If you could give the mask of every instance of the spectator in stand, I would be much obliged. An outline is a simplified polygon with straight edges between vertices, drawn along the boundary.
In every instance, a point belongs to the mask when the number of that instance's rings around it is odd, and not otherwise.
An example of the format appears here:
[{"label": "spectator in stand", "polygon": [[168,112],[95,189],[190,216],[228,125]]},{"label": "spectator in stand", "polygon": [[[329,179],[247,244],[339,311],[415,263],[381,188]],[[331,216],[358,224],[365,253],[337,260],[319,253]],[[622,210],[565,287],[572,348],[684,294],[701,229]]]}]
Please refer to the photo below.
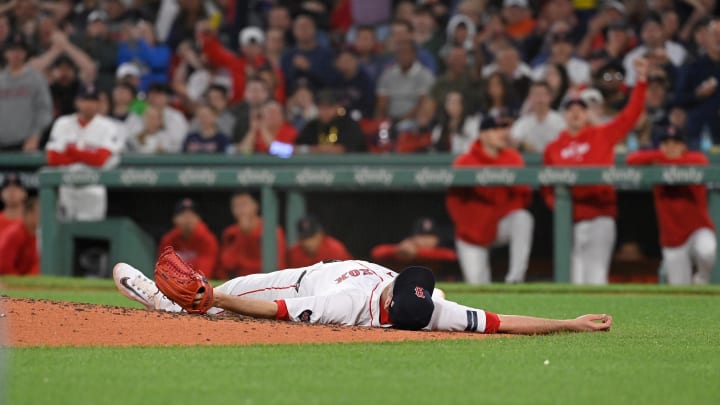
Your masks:
[{"label": "spectator in stand", "polygon": [[[668,284],[708,284],[717,257],[717,242],[712,221],[709,215],[707,189],[706,185],[683,185],[679,186],[657,185],[653,190],[659,228],[663,259],[663,267],[666,271]],[[627,163],[633,165],[708,165],[708,158],[701,153],[688,151],[682,130],[669,126],[660,140],[660,149],[636,152],[627,156]],[[697,270],[693,276],[693,264]]]},{"label": "spectator in stand", "polygon": [[[209,107],[211,107],[217,116],[217,124],[219,131],[228,136],[233,133],[235,122],[235,118],[228,108],[229,102],[229,95],[227,87],[217,84],[211,84],[205,94],[205,99]],[[193,130],[197,128],[195,120],[191,126]]]},{"label": "spectator in stand", "polygon": [[478,137],[480,118],[478,114],[473,114],[468,111],[467,104],[464,102],[462,93],[458,91],[452,91],[446,94],[443,108],[440,112],[439,117],[439,121],[433,130],[432,135],[432,150],[439,152],[450,152],[454,154],[466,153]]},{"label": "spectator in stand", "polygon": [[334,154],[360,152],[365,152],[367,148],[365,137],[357,122],[347,115],[345,110],[341,107],[334,93],[329,90],[322,90],[317,95],[318,117],[306,124],[294,143],[299,146],[295,150],[300,153],[321,153]]},{"label": "spectator in stand", "polygon": [[481,95],[480,109],[483,116],[515,115],[519,108],[519,101],[515,96],[514,90],[510,81],[501,72],[496,72],[489,75],[486,81],[485,93]]},{"label": "spectator in stand", "polygon": [[436,61],[440,61],[440,51],[444,44],[442,32],[439,28],[432,10],[432,6],[428,5],[422,5],[415,8],[411,21],[413,28],[413,38],[415,43],[418,48],[423,49],[430,53]]},{"label": "spectator in stand", "polygon": [[286,47],[283,32],[277,29],[268,29],[266,32],[266,38],[264,51],[267,59],[274,69],[281,69],[281,59]]},{"label": "spectator in stand", "polygon": [[[240,32],[239,39],[241,53],[237,55],[224,48],[216,34],[209,28],[209,23],[204,23],[199,26],[203,54],[210,64],[218,68],[224,68],[232,75],[233,91],[231,101],[236,102],[240,100],[245,91],[247,78],[257,76],[262,66],[269,63],[264,55],[262,46],[266,40],[264,34],[258,27],[247,27]],[[284,100],[285,90],[281,71],[276,68],[272,70],[276,77],[277,88],[273,95],[277,100]]]},{"label": "spectator in stand", "polygon": [[432,102],[434,110],[445,103],[446,95],[451,92],[458,92],[463,93],[463,97],[465,104],[465,109],[475,108],[476,102],[476,97],[470,89],[471,83],[470,73],[468,70],[468,63],[467,52],[463,47],[455,46],[445,52],[445,73],[436,80],[430,92],[431,97],[428,101]]},{"label": "spectator in stand", "polygon": [[352,48],[356,53],[361,71],[365,72],[371,80],[374,87],[377,81],[383,72],[385,65],[385,59],[379,52],[381,46],[377,41],[374,28],[370,26],[359,26],[357,30],[355,38],[352,44]]},{"label": "spectator in stand", "polygon": [[[586,58],[596,52],[602,50],[610,39],[610,32],[615,29],[627,32],[628,27],[625,21],[628,17],[626,7],[621,1],[606,1],[601,8],[592,16],[588,22],[586,31],[584,36],[578,45],[577,52],[580,57]],[[631,48],[635,44],[629,44]]]},{"label": "spectator in stand", "polygon": [[440,55],[446,55],[449,50],[454,47],[462,47],[466,52],[471,52],[474,46],[473,41],[477,34],[476,31],[476,26],[468,16],[457,14],[452,17],[449,21],[446,28],[446,42],[440,52]]},{"label": "spectator in stand", "polygon": [[[220,252],[220,262],[218,268],[218,278],[228,279],[262,272],[262,264],[261,241],[263,229],[263,219],[258,215],[259,209],[257,201],[248,193],[241,192],[234,195],[231,200],[231,210],[236,222],[225,229],[222,236]],[[277,245],[277,268],[282,269],[287,267],[285,263],[285,252],[286,246],[284,232],[279,226],[275,233]]]},{"label": "spectator in stand", "polygon": [[[96,65],[89,55],[69,41],[67,35],[61,31],[54,31],[51,36],[51,46],[43,53],[31,59],[29,64],[39,72],[48,72],[48,79],[51,83],[62,82],[66,85],[76,77],[83,83],[94,83],[96,75]],[[70,61],[70,66],[73,70],[78,69],[77,75],[75,72],[66,72],[66,77],[54,77],[52,69],[59,62],[63,62]],[[70,93],[68,102],[71,106],[74,102],[73,97],[77,93],[77,89],[67,89]],[[72,108],[67,109],[72,114]]]},{"label": "spectator in stand", "polygon": [[258,113],[251,116],[249,129],[243,140],[239,143],[237,151],[242,154],[265,153],[270,152],[271,145],[276,142],[287,144],[293,144],[298,135],[297,131],[293,126],[286,122],[282,105],[275,101],[267,101]]},{"label": "spectator in stand", "polygon": [[577,86],[589,83],[591,78],[590,73],[590,65],[586,61],[574,56],[574,47],[573,40],[568,33],[564,32],[551,33],[549,37],[550,47],[550,55],[546,63],[539,65],[533,70],[534,78],[539,79],[543,78],[548,65],[553,64],[559,64],[565,67],[572,83]]},{"label": "spectator in stand", "polygon": [[[162,8],[159,12],[157,24],[159,33],[164,35],[159,38],[167,44],[170,49],[176,49],[179,44],[186,40],[191,40],[195,34],[196,27],[208,18],[208,14],[206,6],[209,3],[202,0],[191,0],[187,1],[163,1],[176,10],[163,15]],[[168,25],[170,29],[164,28],[160,28],[161,22],[161,18],[164,20],[170,20],[173,22],[162,21],[162,25]],[[178,11],[177,6],[180,6]]]},{"label": "spectator in stand", "polygon": [[[0,151],[24,151],[29,152],[37,150],[41,133],[52,120],[52,104],[48,84],[39,72],[27,64],[28,52],[28,46],[24,38],[19,34],[13,34],[5,44],[3,52],[6,63],[4,69],[0,74],[0,122],[4,123],[0,128]],[[10,121],[14,125],[7,125]]]},{"label": "spectator in stand", "polygon": [[[413,30],[412,26],[408,20],[396,19],[391,23],[390,32],[385,47],[386,56],[385,57],[385,71],[391,66],[398,63],[398,49],[408,43],[414,45],[413,34]],[[425,49],[415,47],[415,56],[420,65],[426,68],[434,75],[437,70],[437,63],[433,55]]]},{"label": "spectator in stand", "polygon": [[503,0],[502,16],[507,21],[506,30],[507,32],[514,41],[522,41],[530,36],[536,28],[536,22],[529,4],[528,0]]},{"label": "spectator in stand", "polygon": [[101,92],[110,92],[114,85],[117,65],[117,54],[118,44],[110,36],[107,23],[107,14],[101,10],[94,10],[87,15],[87,26],[85,30],[77,30],[72,39],[74,43],[88,55],[95,64],[97,69],[97,74],[96,85]]},{"label": "spectator in stand", "polygon": [[706,15],[695,23],[690,34],[690,39],[686,45],[688,53],[687,61],[695,61],[700,58],[705,54],[705,49],[707,49],[710,32],[709,28],[712,21],[712,17]]},{"label": "spectator in stand", "polygon": [[133,25],[128,27],[127,31],[124,38],[119,44],[117,56],[117,63],[118,65],[128,62],[133,62],[138,65],[142,73],[139,90],[143,91],[147,90],[149,86],[155,83],[168,83],[169,79],[168,74],[168,67],[170,63],[171,51],[169,47],[163,44],[157,42],[152,24],[142,20]]},{"label": "spectator in stand", "polygon": [[191,131],[185,138],[182,150],[186,153],[226,153],[230,145],[229,138],[222,132],[218,129],[216,112],[207,104],[200,104],[195,111],[195,115],[198,126],[198,131]]},{"label": "spectator in stand", "polygon": [[215,272],[219,249],[217,239],[201,218],[193,200],[189,198],[183,198],[176,203],[172,220],[175,227],[161,237],[158,252],[162,252],[165,247],[172,246],[180,257],[196,270],[201,272],[208,278],[222,279],[223,275]]},{"label": "spectator in stand", "polygon": [[[165,137],[160,139],[160,153],[177,153],[181,151],[183,143],[188,132],[188,123],[184,115],[179,111],[169,105],[169,99],[171,94],[171,90],[169,86],[165,84],[155,83],[149,87],[147,95],[148,106],[152,106],[162,112],[162,119]],[[144,128],[144,123],[133,122],[130,134],[137,134],[143,132]]]},{"label": "spectator in stand", "polygon": [[[609,166],[614,164],[614,145],[622,140],[636,123],[644,108],[648,62],[642,58],[635,61],[635,73],[638,81],[625,108],[609,123],[596,126],[589,125],[585,101],[577,98],[572,98],[565,102],[565,117],[567,128],[557,139],[546,147],[543,161],[546,166]],[[571,188],[573,203],[574,237],[572,257],[571,281],[575,284],[607,284],[610,261],[615,241],[615,219],[617,215],[616,196],[614,187],[605,185],[577,186]],[[554,196],[551,189],[545,187],[542,192],[549,207],[554,207]]]},{"label": "spectator in stand", "polygon": [[661,70],[649,75],[647,81],[647,94],[645,104],[645,110],[639,119],[626,141],[627,151],[633,151],[640,149],[650,149],[659,143],[659,139],[654,139],[654,134],[656,138],[664,138],[665,130],[670,125],[670,116],[671,106],[669,105],[670,99],[668,92],[669,86],[667,77]]},{"label": "spectator in stand", "polygon": [[277,4],[270,8],[267,14],[268,26],[268,31],[271,30],[279,31],[283,36],[283,42],[288,45],[294,45],[295,40],[292,33],[293,23],[288,7],[281,4]]},{"label": "spectator in stand", "polygon": [[53,104],[53,118],[74,113],[75,111],[75,95],[80,91],[82,84],[78,77],[78,72],[76,64],[67,55],[60,55],[52,64],[49,70],[49,77],[50,91]]},{"label": "spectator in stand", "polygon": [[[489,261],[489,251],[493,246],[509,244],[510,252],[509,268],[505,279],[506,283],[518,283],[524,281],[531,249],[534,219],[527,209],[532,200],[532,189],[527,186],[509,186],[481,187],[458,187],[449,189],[446,200],[448,212],[455,225],[457,254],[465,282],[472,284],[486,284],[492,282]],[[508,116],[485,117],[481,124],[479,137],[468,152],[458,157],[453,163],[453,167],[521,167],[525,165],[521,155],[509,145],[509,129],[513,119]]]},{"label": "spectator in stand", "polygon": [[311,121],[317,118],[318,114],[318,108],[314,100],[314,95],[311,89],[306,86],[302,85],[297,87],[294,94],[289,99],[287,105],[287,119],[289,123],[291,123],[296,130],[301,131]]},{"label": "spectator in stand", "polygon": [[121,64],[117,67],[115,77],[115,82],[118,83],[128,84],[132,86],[137,91],[141,83],[141,73],[139,67],[133,62],[129,62]]},{"label": "spectator in stand", "polygon": [[526,98],[529,90],[533,73],[529,66],[522,61],[520,54],[517,48],[511,45],[506,45],[500,47],[496,52],[495,62],[483,68],[483,77],[487,77],[492,73],[497,72],[501,73],[512,83],[513,91],[516,97],[521,100]]},{"label": "spectator in stand", "polygon": [[622,109],[627,102],[628,96],[628,90],[623,81],[626,75],[626,72],[622,65],[611,63],[602,67],[594,74],[593,81],[593,87],[597,88],[602,94],[606,108],[609,111],[608,116],[613,116]]},{"label": "spectator in stand", "polygon": [[[125,140],[118,124],[113,120],[100,114],[100,96],[98,90],[91,86],[85,86],[76,97],[77,113],[60,117],[54,123],[47,146],[47,163],[51,166],[62,166],[72,170],[87,168],[108,168],[116,165],[119,161],[119,155],[124,149]],[[61,218],[70,221],[88,221],[105,219],[107,207],[107,192],[105,187],[100,185],[74,186],[60,186],[58,200]]]},{"label": "spectator in stand", "polygon": [[527,101],[528,109],[512,126],[510,130],[510,144],[515,147],[525,152],[536,153],[543,153],[547,144],[555,140],[559,134],[565,127],[565,121],[561,114],[551,108],[552,96],[552,91],[549,84],[545,81],[537,81],[532,84]]},{"label": "spectator in stand", "polygon": [[342,242],[326,234],[323,227],[316,218],[309,216],[305,216],[299,220],[297,224],[298,242],[291,246],[288,251],[287,260],[287,267],[294,268],[306,267],[325,260],[351,260],[352,256],[348,252]]},{"label": "spectator in stand", "polygon": [[162,154],[164,151],[162,146],[171,136],[164,127],[162,111],[154,106],[148,105],[145,110],[144,115],[141,119],[143,120],[143,127],[139,132],[128,138],[127,145],[129,151],[144,154]]},{"label": "spectator in stand", "polygon": [[315,21],[307,15],[299,15],[293,22],[293,33],[295,41],[295,46],[286,50],[281,59],[281,67],[289,90],[294,90],[302,77],[315,89],[319,89],[327,84],[327,80],[331,75],[332,64],[328,62],[332,60],[333,56],[330,49],[317,43]]},{"label": "spectator in stand", "polygon": [[346,111],[355,119],[364,118],[372,118],[375,104],[375,93],[372,80],[359,67],[358,61],[354,53],[348,48],[343,48],[338,54],[335,60],[335,76],[330,87],[334,89]]},{"label": "spectator in stand", "polygon": [[245,88],[244,95],[241,102],[235,104],[230,107],[230,111],[233,115],[235,119],[235,124],[232,135],[231,141],[237,146],[242,141],[249,130],[250,122],[252,117],[260,113],[261,107],[271,98],[266,84],[263,80],[255,77],[248,78]]},{"label": "spectator in stand", "polygon": [[675,87],[675,102],[686,109],[688,114],[687,135],[687,146],[692,150],[701,149],[704,130],[708,131],[712,138],[711,142],[716,145],[720,143],[720,120],[717,115],[720,110],[720,70],[718,66],[720,62],[720,19],[715,19],[710,24],[708,29],[707,44],[704,55],[682,67],[679,73],[677,83]]},{"label": "spectator in stand", "polygon": [[40,275],[39,260],[36,236],[39,224],[39,203],[37,197],[31,196],[26,199],[21,219],[10,224],[4,231],[0,232],[0,271],[0,275]]},{"label": "spectator in stand", "polygon": [[396,64],[386,69],[380,78],[377,87],[376,118],[390,118],[395,121],[406,121],[413,122],[420,118],[418,114],[425,98],[429,96],[430,90],[434,83],[434,77],[432,73],[420,64],[416,57],[416,48],[412,42],[406,41],[396,45]]},{"label": "spectator in stand", "polygon": [[561,106],[571,86],[570,80],[565,66],[558,64],[549,64],[545,72],[544,77],[539,80],[546,80],[550,86],[552,93],[552,101],[551,106],[553,110],[558,110]]},{"label": "spectator in stand", "polygon": [[405,263],[415,263],[419,261],[457,261],[457,256],[454,250],[446,246],[447,243],[441,237],[441,233],[437,224],[432,218],[422,217],[414,222],[411,235],[397,244],[383,244],[375,246],[371,252],[372,261],[385,262],[390,262],[397,261]]},{"label": "spectator in stand", "polygon": [[623,63],[626,73],[625,84],[630,87],[634,86],[636,81],[632,67],[635,60],[648,55],[658,55],[672,64],[676,68],[680,67],[685,61],[687,53],[683,46],[666,38],[663,30],[661,16],[651,13],[644,21],[641,28],[641,35],[642,45],[636,47],[625,56]]},{"label": "spectator in stand", "polygon": [[[137,103],[137,92],[135,87],[128,83],[119,80],[112,90],[110,102],[109,116],[117,121],[123,127],[122,130],[127,135],[129,140],[132,134],[131,130],[133,122],[140,120],[136,110],[139,110],[139,106]],[[145,109],[144,103],[141,108]]]},{"label": "spectator in stand", "polygon": [[15,173],[7,173],[2,180],[2,185],[0,188],[0,200],[4,209],[0,213],[0,235],[5,228],[14,222],[21,220],[24,212],[24,205],[28,197],[28,193],[19,175]]},{"label": "spectator in stand", "polygon": [[621,64],[628,51],[632,49],[635,40],[631,30],[625,21],[621,20],[611,23],[607,28],[604,43],[602,47],[592,52],[589,56],[590,67],[593,74],[606,65],[610,64],[617,65]]}]

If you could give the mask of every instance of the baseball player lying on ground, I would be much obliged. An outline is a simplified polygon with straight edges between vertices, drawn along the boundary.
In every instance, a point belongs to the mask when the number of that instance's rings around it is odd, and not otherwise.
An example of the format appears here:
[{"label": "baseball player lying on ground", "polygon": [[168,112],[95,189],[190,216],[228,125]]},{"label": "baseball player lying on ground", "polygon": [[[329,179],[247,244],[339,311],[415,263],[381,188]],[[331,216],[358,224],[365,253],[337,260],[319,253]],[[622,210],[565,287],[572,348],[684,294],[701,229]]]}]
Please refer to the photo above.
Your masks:
[{"label": "baseball player lying on ground", "polygon": [[358,260],[323,262],[307,267],[239,277],[213,288],[202,275],[186,264],[169,246],[162,252],[155,269],[156,283],[144,276],[140,271],[125,263],[115,265],[113,272],[116,285],[122,294],[144,305],[150,310],[215,314],[228,311],[251,317],[301,322],[355,326],[390,327],[411,330],[460,331],[490,333],[540,334],[564,331],[609,331],[613,318],[605,314],[590,314],[567,320],[549,319],[512,315],[500,315],[445,300],[443,291],[435,289],[435,280],[432,271],[423,267],[410,267],[399,273],[373,263]]}]

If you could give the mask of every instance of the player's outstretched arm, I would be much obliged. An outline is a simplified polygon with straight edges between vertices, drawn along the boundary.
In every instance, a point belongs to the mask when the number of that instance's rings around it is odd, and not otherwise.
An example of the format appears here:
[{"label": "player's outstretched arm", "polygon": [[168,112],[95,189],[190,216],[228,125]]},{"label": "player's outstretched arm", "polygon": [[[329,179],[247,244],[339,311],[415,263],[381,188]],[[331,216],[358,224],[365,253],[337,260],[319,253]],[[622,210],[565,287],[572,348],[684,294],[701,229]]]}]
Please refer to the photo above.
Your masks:
[{"label": "player's outstretched arm", "polygon": [[278,304],[273,301],[260,300],[233,296],[215,291],[214,293],[212,306],[243,315],[256,318],[275,319],[278,313]]},{"label": "player's outstretched arm", "polygon": [[500,324],[498,329],[498,333],[522,334],[544,334],[556,332],[584,332],[609,331],[612,324],[612,316],[605,314],[590,314],[581,316],[575,319],[560,320],[513,315],[503,315],[499,314]]}]

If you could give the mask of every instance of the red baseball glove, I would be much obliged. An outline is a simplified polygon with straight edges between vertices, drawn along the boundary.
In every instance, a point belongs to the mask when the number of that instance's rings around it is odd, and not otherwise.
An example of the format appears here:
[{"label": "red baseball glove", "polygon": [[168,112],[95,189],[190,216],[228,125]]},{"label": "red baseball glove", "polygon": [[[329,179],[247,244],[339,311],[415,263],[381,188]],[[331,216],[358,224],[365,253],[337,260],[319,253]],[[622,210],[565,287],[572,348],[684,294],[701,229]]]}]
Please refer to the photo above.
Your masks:
[{"label": "red baseball glove", "polygon": [[179,305],[189,313],[205,313],[212,307],[213,297],[213,288],[202,274],[195,270],[176,254],[175,250],[168,245],[161,253],[155,267],[155,282],[162,293],[170,299]]}]

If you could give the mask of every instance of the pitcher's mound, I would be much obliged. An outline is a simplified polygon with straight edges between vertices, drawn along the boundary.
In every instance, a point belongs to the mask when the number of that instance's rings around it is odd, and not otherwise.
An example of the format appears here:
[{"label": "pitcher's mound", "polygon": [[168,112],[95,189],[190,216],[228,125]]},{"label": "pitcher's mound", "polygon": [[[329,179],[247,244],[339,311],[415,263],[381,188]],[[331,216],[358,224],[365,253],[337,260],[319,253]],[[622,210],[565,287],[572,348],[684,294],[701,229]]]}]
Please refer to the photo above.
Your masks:
[{"label": "pitcher's mound", "polygon": [[474,339],[488,337],[477,333],[450,332],[404,331],[390,329],[303,324],[275,321],[256,320],[233,315],[209,316],[155,312],[129,308],[46,300],[20,299],[1,297],[0,305],[0,346],[153,346],[176,345],[234,345],[351,342],[372,342],[449,339]]}]

